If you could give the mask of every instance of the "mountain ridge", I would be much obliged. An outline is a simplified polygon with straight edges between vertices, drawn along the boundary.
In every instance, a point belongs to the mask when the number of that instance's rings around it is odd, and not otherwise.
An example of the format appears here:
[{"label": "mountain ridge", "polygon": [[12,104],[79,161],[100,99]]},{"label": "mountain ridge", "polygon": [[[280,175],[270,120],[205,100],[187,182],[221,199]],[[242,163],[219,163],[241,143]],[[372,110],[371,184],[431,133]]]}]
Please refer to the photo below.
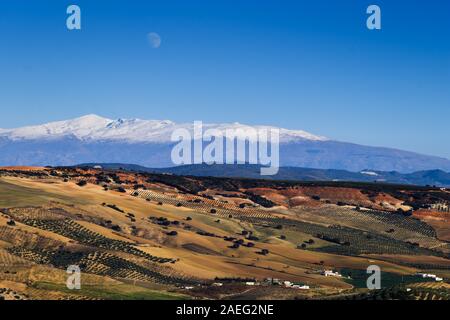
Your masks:
[{"label": "mountain ridge", "polygon": [[[432,185],[442,187],[450,187],[450,172],[439,170],[418,171],[410,174],[403,174],[395,171],[387,172],[381,171],[363,170],[359,172],[352,172],[343,170],[290,167],[281,167],[276,175],[272,176],[263,176],[267,180],[322,181],[371,182],[397,184],[419,185],[421,186]],[[165,168],[150,168],[134,164],[112,163],[84,163],[73,167],[100,167],[104,169],[118,170],[119,169],[138,172],[174,174],[184,176],[236,178],[244,178],[255,179],[262,178],[259,173],[261,166],[257,165],[244,164],[240,165],[209,165],[205,164],[180,166]]]},{"label": "mountain ridge", "polygon": [[[91,141],[100,140],[113,141],[144,142],[171,142],[171,133],[177,129],[183,128],[192,131],[193,129],[193,123],[178,123],[168,120],[144,120],[136,118],[130,119],[124,119],[120,118],[116,120],[101,117],[94,114],[91,114],[69,120],[52,122],[40,125],[28,126],[10,129],[0,129],[0,136],[6,137],[15,140],[26,140],[45,139],[58,137],[62,138],[72,135],[80,140]],[[295,139],[302,139],[316,141],[324,141],[329,139],[324,137],[315,135],[302,130],[292,130],[270,126],[253,126],[236,123],[203,123],[204,130],[211,129],[217,129],[223,132],[228,129],[243,129],[247,128],[264,129],[280,129],[280,141],[286,142]]]},{"label": "mountain ridge", "polygon": [[[44,166],[48,165],[59,166],[66,166],[92,162],[112,163],[134,163],[148,167],[162,168],[173,166],[171,152],[176,143],[171,141],[171,134],[177,129],[186,129],[192,133],[193,123],[177,123],[167,120],[120,119],[114,120],[93,115],[88,115],[70,120],[53,122],[38,126],[31,126],[13,129],[0,129],[0,166],[29,165]],[[334,140],[300,130],[280,129],[280,167],[295,167],[344,170],[358,172],[362,170],[397,171],[403,173],[410,173],[418,171],[438,169],[450,172],[450,159],[390,148],[365,146],[353,143]],[[247,126],[237,123],[227,124],[203,124],[204,131],[208,129],[226,130],[228,128],[239,128]],[[268,126],[252,126],[252,128],[276,128]]]}]

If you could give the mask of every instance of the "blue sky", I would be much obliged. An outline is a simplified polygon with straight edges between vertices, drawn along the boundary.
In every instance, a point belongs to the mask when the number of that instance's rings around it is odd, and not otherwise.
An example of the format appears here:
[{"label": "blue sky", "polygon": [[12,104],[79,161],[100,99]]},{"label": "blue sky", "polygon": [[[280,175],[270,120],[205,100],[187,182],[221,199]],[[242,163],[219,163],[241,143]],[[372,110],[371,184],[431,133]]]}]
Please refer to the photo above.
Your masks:
[{"label": "blue sky", "polygon": [[[11,0],[0,2],[0,128],[8,128],[71,118],[91,113],[113,118],[169,119],[174,121],[237,122],[252,124],[269,124],[294,129],[301,129],[339,140],[371,145],[392,147],[450,158],[450,4],[448,0],[412,1],[299,1],[230,0],[180,1],[82,1],[42,0],[36,1]],[[369,31],[366,27],[366,7],[371,4],[380,5],[382,12],[382,31]],[[66,30],[66,7],[71,4],[80,5],[82,12],[82,31]],[[152,48],[147,39],[148,32],[157,32],[163,40],[159,49]]]}]

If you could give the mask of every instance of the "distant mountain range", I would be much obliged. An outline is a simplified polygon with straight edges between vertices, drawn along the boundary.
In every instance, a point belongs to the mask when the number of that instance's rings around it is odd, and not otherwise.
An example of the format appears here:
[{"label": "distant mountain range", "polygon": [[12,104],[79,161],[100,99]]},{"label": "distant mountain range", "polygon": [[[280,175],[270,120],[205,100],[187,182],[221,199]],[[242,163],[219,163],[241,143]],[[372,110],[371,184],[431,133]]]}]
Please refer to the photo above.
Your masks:
[{"label": "distant mountain range", "polygon": [[[450,187],[450,173],[439,170],[420,171],[408,174],[404,174],[393,171],[389,172],[365,170],[358,172],[352,172],[343,170],[323,169],[315,169],[292,167],[281,167],[277,175],[263,177],[264,179],[283,180],[314,181],[342,181],[371,182],[431,186]],[[114,163],[88,163],[78,165],[78,167],[92,167],[99,166],[105,169],[120,169],[139,172],[162,173],[189,176],[201,176],[260,179],[260,165],[209,165],[205,164],[197,165],[189,165],[166,168],[149,168],[138,165]]]},{"label": "distant mountain range", "polygon": [[[159,121],[155,120],[125,119],[112,120],[93,115],[88,115],[76,119],[14,129],[0,129],[0,166],[21,165],[71,165],[90,162],[115,163],[134,163],[148,167],[170,167],[174,165],[171,160],[171,151],[175,144],[170,138],[173,131],[182,128],[192,132],[193,123],[182,123],[178,124],[168,120]],[[443,158],[387,148],[365,146],[333,140],[300,130],[280,129],[280,165],[284,167],[296,167],[343,170],[358,172],[366,169],[382,171],[395,171],[403,173],[410,173],[418,171],[439,169],[445,171],[450,171],[450,160]],[[203,124],[204,129],[217,129],[223,132],[227,129],[246,128],[247,126],[237,123],[228,124]],[[275,128],[266,126],[253,126],[253,128]]]}]

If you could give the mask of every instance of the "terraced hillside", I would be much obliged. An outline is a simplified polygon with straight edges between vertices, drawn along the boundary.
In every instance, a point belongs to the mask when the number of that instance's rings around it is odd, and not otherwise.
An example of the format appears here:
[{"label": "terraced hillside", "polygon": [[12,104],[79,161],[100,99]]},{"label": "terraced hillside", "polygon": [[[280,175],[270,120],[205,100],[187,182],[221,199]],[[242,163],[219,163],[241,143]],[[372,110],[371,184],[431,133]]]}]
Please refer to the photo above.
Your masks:
[{"label": "terraced hillside", "polygon": [[[82,168],[4,168],[0,172],[0,296],[9,299],[131,299],[216,298],[306,298],[323,299],[344,297],[367,298],[371,297],[344,276],[324,276],[325,269],[345,274],[346,270],[358,270],[364,274],[367,266],[376,264],[393,279],[392,290],[382,294],[385,298],[400,295],[405,286],[417,285],[413,295],[418,298],[447,299],[448,293],[420,286],[423,281],[416,273],[431,273],[442,279],[439,283],[445,286],[450,275],[450,247],[446,237],[450,225],[448,213],[433,211],[434,203],[447,203],[450,198],[449,191],[433,188],[372,184],[342,183],[323,183],[205,178]],[[82,290],[69,290],[66,285],[68,266],[77,266],[81,269]],[[300,291],[294,284],[310,287]],[[257,284],[248,289],[248,282]],[[285,280],[294,285],[284,285]]]}]

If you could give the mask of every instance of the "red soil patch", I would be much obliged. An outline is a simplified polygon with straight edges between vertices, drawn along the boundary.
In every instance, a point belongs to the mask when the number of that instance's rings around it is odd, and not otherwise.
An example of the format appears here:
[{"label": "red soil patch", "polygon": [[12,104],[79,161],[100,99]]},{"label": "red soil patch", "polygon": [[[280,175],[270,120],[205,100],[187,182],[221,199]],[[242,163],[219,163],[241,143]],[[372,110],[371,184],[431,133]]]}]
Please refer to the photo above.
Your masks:
[{"label": "red soil patch", "polygon": [[268,188],[253,188],[247,190],[255,194],[262,196],[278,205],[288,207],[290,206],[290,200],[291,196],[289,195],[285,195],[284,192],[286,190],[280,190]]},{"label": "red soil patch", "polygon": [[[283,205],[291,207],[301,205],[311,206],[315,207],[323,203],[319,200],[314,200],[313,197],[320,197],[321,200],[328,200],[333,203],[342,202],[348,204],[357,206],[370,207],[381,209],[381,206],[369,199],[369,197],[357,189],[351,188],[327,187],[297,187],[278,190],[280,189],[262,188],[257,188],[248,190],[264,197],[280,205]],[[380,199],[390,203],[398,203],[401,201],[389,196],[381,196]]]},{"label": "red soil patch", "polygon": [[436,231],[438,239],[446,241],[450,241],[450,213],[440,212],[432,210],[421,209],[414,212],[413,216],[419,219],[433,227]]},{"label": "red soil patch", "polygon": [[397,199],[390,195],[384,193],[380,193],[373,199],[378,203],[380,203],[385,202],[395,206],[398,205],[400,205],[404,202],[401,200]]},{"label": "red soil patch", "polygon": [[436,210],[420,209],[416,211],[414,211],[413,216],[419,218],[419,219],[426,218],[434,218],[437,220],[447,219],[446,220],[450,219],[450,213],[435,211]]}]

